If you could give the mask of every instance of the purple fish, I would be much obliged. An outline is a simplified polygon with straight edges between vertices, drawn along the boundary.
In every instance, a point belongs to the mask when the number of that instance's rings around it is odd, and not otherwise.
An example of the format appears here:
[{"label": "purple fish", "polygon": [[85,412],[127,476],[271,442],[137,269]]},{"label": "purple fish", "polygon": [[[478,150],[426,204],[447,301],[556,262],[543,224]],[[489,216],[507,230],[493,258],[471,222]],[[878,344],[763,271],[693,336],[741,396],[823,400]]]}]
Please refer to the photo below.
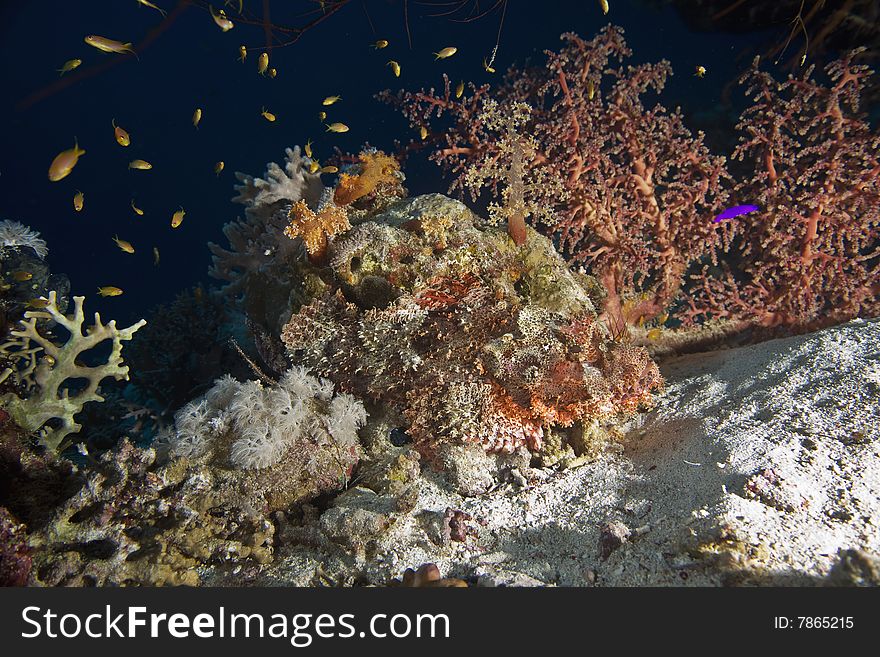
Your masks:
[{"label": "purple fish", "polygon": [[761,208],[755,205],[737,205],[724,210],[723,212],[716,216],[713,222],[717,223],[723,220],[730,219],[742,215],[757,211]]}]

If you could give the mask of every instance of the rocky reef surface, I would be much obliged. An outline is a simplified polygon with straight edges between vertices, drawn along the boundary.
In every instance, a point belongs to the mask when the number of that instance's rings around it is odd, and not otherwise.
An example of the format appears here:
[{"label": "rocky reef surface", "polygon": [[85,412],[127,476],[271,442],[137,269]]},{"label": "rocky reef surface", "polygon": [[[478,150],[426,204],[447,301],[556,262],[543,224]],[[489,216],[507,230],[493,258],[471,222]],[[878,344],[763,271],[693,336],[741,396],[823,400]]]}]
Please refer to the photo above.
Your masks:
[{"label": "rocky reef surface", "polygon": [[[840,327],[736,349],[683,357],[662,366],[668,382],[654,409],[631,420],[620,443],[584,465],[564,470],[528,467],[528,458],[509,465],[504,481],[487,493],[467,497],[452,489],[440,474],[410,471],[412,486],[395,495],[393,485],[368,477],[337,497],[327,509],[312,508],[301,523],[280,527],[283,543],[301,546],[283,550],[261,578],[262,582],[312,584],[318,581],[382,583],[407,567],[435,561],[443,573],[485,585],[750,585],[879,584],[880,453],[878,395],[880,391],[880,321],[855,321]],[[398,451],[399,474],[391,473],[393,481],[405,478],[407,455],[386,443],[385,453]]]},{"label": "rocky reef surface", "polygon": [[[83,450],[78,465],[34,453],[5,417],[0,455],[7,485],[0,531],[9,538],[0,556],[0,571],[9,582],[43,585],[385,585],[423,564],[434,563],[450,582],[484,585],[676,585],[878,583],[880,458],[877,447],[880,321],[859,321],[807,335],[668,360],[658,369],[646,350],[610,332],[596,314],[603,293],[597,282],[569,267],[547,239],[529,228],[521,245],[459,203],[438,194],[406,199],[394,170],[382,169],[358,201],[308,213],[290,198],[272,199],[271,221],[254,214],[236,230],[259,233],[259,248],[246,238],[221,257],[237,262],[242,249],[285,256],[228,272],[233,294],[245,289],[244,308],[262,307],[263,370],[248,359],[255,378],[244,383],[227,375],[178,411],[173,424],[150,449],[126,441],[100,457]],[[350,227],[337,235],[320,224],[328,212],[337,226],[343,213]],[[285,234],[283,216],[299,222],[296,235]],[[307,254],[304,233],[321,243]],[[367,188],[352,174],[348,187]]]}]

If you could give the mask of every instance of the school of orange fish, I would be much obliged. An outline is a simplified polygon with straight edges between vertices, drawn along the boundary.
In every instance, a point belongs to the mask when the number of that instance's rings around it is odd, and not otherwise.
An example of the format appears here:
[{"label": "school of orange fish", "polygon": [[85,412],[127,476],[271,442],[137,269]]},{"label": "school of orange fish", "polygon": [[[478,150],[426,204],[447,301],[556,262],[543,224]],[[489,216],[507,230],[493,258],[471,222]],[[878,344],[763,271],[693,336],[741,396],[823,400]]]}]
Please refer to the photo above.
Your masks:
[{"label": "school of orange fish", "polygon": [[[48,175],[49,181],[58,182],[70,175],[79,160],[86,152],[75,139],[74,147],[59,153],[50,164]],[[84,38],[86,44],[103,52],[108,53],[138,55],[130,42],[124,42],[97,35],[89,35]],[[322,166],[313,156],[311,139],[305,145],[305,154],[311,161],[309,167],[311,173],[335,174],[339,170],[334,166]],[[234,24],[223,9],[216,11],[211,5],[209,9],[213,21],[224,33],[234,29]],[[115,140],[120,147],[128,147],[131,143],[131,135],[117,123],[114,117],[111,121]],[[258,74],[275,78],[278,70],[269,67],[269,52],[263,52],[258,56],[257,67]],[[142,159],[132,159],[127,166],[131,170],[149,171],[154,167],[151,163]],[[124,292],[118,286],[106,285],[98,288],[99,295],[106,297],[120,296]],[[345,133],[349,131],[349,125],[338,121],[325,124],[327,133]],[[444,60],[456,54],[458,49],[452,45],[433,53],[435,60]],[[82,59],[69,59],[58,70],[62,76],[82,65]],[[172,214],[170,225],[173,229],[180,227],[186,214],[184,208],[180,208]],[[123,252],[133,254],[136,248],[129,242],[114,235],[113,240]],[[77,190],[73,198],[74,211],[79,212],[84,210],[85,196],[82,191]],[[489,57],[483,59],[482,66],[488,73],[495,73],[493,66],[497,49],[497,44]],[[277,121],[277,115],[263,106],[259,115],[269,123]],[[402,68],[399,62],[392,59],[386,63],[395,77],[400,77]],[[331,95],[322,100],[321,107],[330,107],[343,99],[340,95]],[[203,110],[200,106],[194,110],[191,121],[197,130],[203,116]],[[164,10],[148,0],[136,0],[137,3],[166,15]],[[382,50],[390,45],[388,40],[380,39],[369,45],[376,50]],[[238,48],[238,61],[245,62],[248,56],[248,48],[241,44]],[[460,99],[464,92],[464,81],[460,81],[455,89],[455,98]],[[225,162],[219,160],[214,166],[214,173],[219,176],[225,167]],[[145,212],[131,199],[131,209],[136,215],[143,216]],[[153,247],[154,265],[159,266],[160,258],[158,247]],[[604,14],[608,14],[609,8],[607,0],[598,0]],[[429,134],[425,126],[419,128],[420,139],[425,140]],[[325,122],[328,116],[326,110],[322,110],[317,114],[320,121]],[[243,0],[238,0],[238,14],[243,12]],[[705,69],[698,67],[697,76],[705,75]],[[225,6],[231,4],[231,0],[227,0]]]}]

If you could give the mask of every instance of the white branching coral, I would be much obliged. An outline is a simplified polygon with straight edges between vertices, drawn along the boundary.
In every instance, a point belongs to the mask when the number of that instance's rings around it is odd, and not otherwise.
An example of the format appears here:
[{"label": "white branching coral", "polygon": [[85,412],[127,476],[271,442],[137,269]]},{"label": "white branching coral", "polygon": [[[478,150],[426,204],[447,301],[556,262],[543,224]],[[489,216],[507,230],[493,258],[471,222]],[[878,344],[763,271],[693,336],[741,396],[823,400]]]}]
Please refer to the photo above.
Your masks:
[{"label": "white branching coral", "polygon": [[[11,377],[28,392],[24,399],[10,392],[0,398],[0,404],[20,426],[29,431],[40,430],[40,439],[50,449],[60,451],[68,445],[67,438],[82,428],[73,418],[89,401],[105,401],[98,393],[99,384],[106,377],[127,381],[129,368],[123,364],[122,354],[123,341],[131,340],[134,333],[147,322],[143,319],[127,328],[118,330],[114,319],[103,325],[98,312],[94,317],[94,323],[84,330],[83,296],[74,297],[74,312],[68,317],[57,308],[56,291],[51,291],[45,309],[27,311],[18,329],[10,330],[10,339],[0,346],[0,351],[16,365],[0,373],[0,381]],[[79,356],[106,341],[111,340],[111,350],[106,362],[94,366],[84,365]],[[38,322],[51,319],[71,334],[64,344],[58,344],[38,331]],[[57,421],[57,426],[46,425],[53,420]]]},{"label": "white branching coral", "polygon": [[48,253],[48,249],[45,241],[39,237],[40,233],[16,221],[5,220],[0,222],[0,256],[5,249],[19,249],[23,247],[28,247],[34,250],[41,259],[45,257]]},{"label": "white branching coral", "polygon": [[311,208],[316,206],[323,190],[319,174],[309,172],[310,159],[302,157],[299,146],[285,149],[286,156],[284,168],[273,162],[268,163],[265,178],[258,178],[236,171],[236,178],[243,184],[234,186],[239,195],[231,199],[246,206],[246,213],[250,219],[252,214],[261,215],[274,213],[282,202],[289,205],[303,199]]},{"label": "white branching coral", "polygon": [[205,396],[186,405],[175,415],[175,427],[170,439],[173,453],[194,459],[228,443],[228,462],[234,467],[246,469],[261,469],[274,465],[293,452],[303,462],[304,470],[312,474],[320,467],[320,454],[328,451],[349,454],[358,450],[358,429],[364,425],[367,415],[362,402],[345,393],[334,394],[333,382],[309,375],[303,367],[294,367],[285,373],[277,384],[268,386],[254,380],[241,383],[228,376],[218,379]]}]

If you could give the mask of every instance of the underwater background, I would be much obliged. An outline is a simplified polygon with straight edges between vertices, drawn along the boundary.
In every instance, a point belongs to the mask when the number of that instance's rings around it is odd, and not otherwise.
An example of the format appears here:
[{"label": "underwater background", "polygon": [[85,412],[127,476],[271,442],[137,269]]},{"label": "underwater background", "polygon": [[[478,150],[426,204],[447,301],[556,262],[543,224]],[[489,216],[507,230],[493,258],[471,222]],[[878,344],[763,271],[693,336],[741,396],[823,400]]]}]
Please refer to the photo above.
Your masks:
[{"label": "underwater background", "polygon": [[[518,568],[491,581],[591,584],[612,552],[641,536],[605,489],[625,490],[633,514],[673,517],[661,539],[672,555],[702,555],[700,584],[787,582],[784,564],[796,564],[798,583],[819,580],[852,561],[843,550],[878,549],[871,519],[880,498],[876,439],[878,374],[875,336],[880,305],[880,86],[873,71],[880,42],[880,5],[875,1],[609,0],[528,2],[521,0],[98,0],[0,3],[0,266],[0,544],[0,582],[43,585],[182,584],[382,584],[411,567],[402,583],[456,586],[480,582],[479,555],[508,545]],[[676,584],[687,579],[672,561],[649,565],[650,577],[605,574],[616,584]],[[532,502],[543,509],[549,564],[531,553]],[[713,350],[709,386],[675,359]],[[751,550],[764,514],[773,514],[772,551]],[[589,542],[590,548],[564,573],[553,564]],[[834,520],[836,558],[823,542],[827,518]],[[663,552],[642,543],[635,570]],[[651,497],[640,498],[637,473],[650,473]],[[689,523],[709,506],[715,514],[695,533]],[[723,351],[737,346],[747,355],[727,363]],[[711,476],[680,467],[715,463]]]},{"label": "underwater background", "polygon": [[[73,293],[88,295],[89,308],[127,325],[196,282],[210,285],[208,240],[225,245],[221,226],[242,213],[231,201],[235,170],[257,174],[286,147],[312,140],[317,158],[331,156],[333,147],[355,153],[364,142],[387,151],[416,136],[396,111],[372,98],[379,90],[439,86],[444,72],[454,80],[495,83],[510,64],[542,59],[544,50],[559,47],[559,35],[570,30],[588,38],[610,22],[623,27],[637,63],[668,59],[675,70],[662,97],[667,108],[681,105],[691,129],[711,129],[710,140],[721,147],[740,107],[726,108],[724,90],[768,38],[788,36],[789,22],[742,34],[691,31],[675,8],[634,0],[614,0],[606,17],[596,2],[508,2],[493,75],[482,68],[498,37],[500,10],[468,23],[472,2],[452,17],[431,16],[449,8],[409,2],[410,47],[401,2],[353,1],[290,45],[271,49],[271,66],[278,70],[276,79],[257,74],[257,55],[266,42],[262,26],[239,24],[228,32],[220,31],[204,8],[185,2],[156,2],[171,13],[168,20],[133,0],[100,0],[78,3],[60,1],[1,3],[0,42],[4,79],[0,118],[0,216],[33,227],[49,243],[51,269],[69,275]],[[417,154],[405,166],[410,194],[447,191],[441,169]],[[317,2],[270,2],[271,20],[279,25],[303,25],[321,12]],[[46,180],[46,170],[56,153],[73,146],[74,137],[87,152],[71,175],[57,184]],[[98,52],[82,42],[88,33],[134,43],[139,57]],[[347,134],[327,133],[318,117],[322,99],[335,93],[344,98],[327,113],[352,127]],[[112,120],[131,133],[131,146],[122,149],[113,140]],[[104,300],[93,293],[102,284],[122,287],[124,295]],[[84,60],[80,68],[60,78],[56,70],[72,57]],[[122,253],[110,239],[117,234],[137,247],[135,254]],[[168,220],[181,205],[187,210],[183,227],[172,230]],[[432,53],[451,44],[460,49],[454,57],[436,62]],[[142,158],[155,165],[151,171],[128,170],[128,160]],[[263,3],[249,0],[243,7],[260,22]],[[85,194],[85,210],[76,214],[71,200],[78,189]],[[401,62],[402,76],[395,79],[386,63],[390,58]],[[252,48],[245,63],[238,62],[238,46]],[[198,130],[191,123],[195,108],[204,110]],[[273,124],[260,117],[264,106],[278,117]],[[369,45],[384,38],[391,44],[378,52]],[[711,71],[704,79],[693,75],[698,64]],[[741,104],[742,93],[736,88],[726,99]],[[152,246],[160,249],[160,266],[153,266]],[[138,218],[130,208],[132,199],[146,214]],[[214,173],[215,162],[223,160],[226,168],[219,176]]]}]

